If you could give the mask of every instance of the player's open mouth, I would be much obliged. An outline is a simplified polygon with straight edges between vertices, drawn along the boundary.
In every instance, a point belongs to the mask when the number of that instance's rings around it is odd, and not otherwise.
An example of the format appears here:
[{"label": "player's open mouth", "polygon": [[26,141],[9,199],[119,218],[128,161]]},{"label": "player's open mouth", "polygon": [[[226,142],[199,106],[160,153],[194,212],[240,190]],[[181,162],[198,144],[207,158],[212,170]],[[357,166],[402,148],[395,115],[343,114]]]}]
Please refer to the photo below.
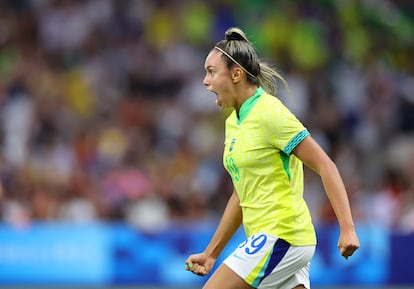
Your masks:
[{"label": "player's open mouth", "polygon": [[217,95],[217,92],[213,91],[214,90],[207,89],[209,92]]},{"label": "player's open mouth", "polygon": [[216,105],[221,107],[222,106],[222,102],[218,97],[218,93],[212,90],[208,89],[207,89],[208,91],[216,95],[217,99],[216,97]]}]

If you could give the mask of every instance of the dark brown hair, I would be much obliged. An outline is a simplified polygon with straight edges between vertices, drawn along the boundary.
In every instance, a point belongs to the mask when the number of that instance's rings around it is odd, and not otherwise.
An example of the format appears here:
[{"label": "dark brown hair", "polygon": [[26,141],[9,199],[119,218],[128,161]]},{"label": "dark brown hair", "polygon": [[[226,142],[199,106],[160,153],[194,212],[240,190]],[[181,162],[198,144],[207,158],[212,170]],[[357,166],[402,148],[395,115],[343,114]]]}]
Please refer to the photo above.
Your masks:
[{"label": "dark brown hair", "polygon": [[280,74],[259,59],[257,52],[244,33],[240,28],[230,28],[225,33],[225,39],[220,41],[216,44],[215,48],[222,52],[228,68],[230,69],[233,65],[239,65],[246,73],[247,81],[252,84],[262,86],[265,91],[276,96],[277,92],[275,79],[278,79],[282,81],[288,91],[289,91],[287,83]]}]

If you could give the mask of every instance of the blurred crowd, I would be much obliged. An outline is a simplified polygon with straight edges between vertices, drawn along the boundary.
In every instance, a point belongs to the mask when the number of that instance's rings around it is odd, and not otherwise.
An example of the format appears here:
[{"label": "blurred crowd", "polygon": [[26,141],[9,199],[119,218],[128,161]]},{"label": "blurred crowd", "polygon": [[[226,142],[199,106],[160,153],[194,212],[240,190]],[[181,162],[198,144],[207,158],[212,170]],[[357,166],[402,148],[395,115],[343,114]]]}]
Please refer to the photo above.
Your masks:
[{"label": "blurred crowd", "polygon": [[[287,80],[291,93],[287,94],[281,85],[277,96],[293,111],[337,163],[349,193],[355,218],[359,221],[376,222],[389,229],[414,233],[414,56],[414,5],[413,1],[363,0],[268,1],[230,0],[191,1],[176,0],[0,0],[0,178],[1,182],[0,205],[1,221],[18,226],[26,225],[33,221],[104,222],[127,222],[144,230],[161,229],[172,221],[210,220],[220,215],[232,190],[230,179],[222,165],[225,112],[215,107],[215,96],[208,93],[202,84],[205,56],[214,44],[223,38],[224,31],[231,26],[238,26],[245,30],[264,60],[272,64]],[[318,176],[306,168],[305,195],[316,224],[331,223],[335,220]]]}]

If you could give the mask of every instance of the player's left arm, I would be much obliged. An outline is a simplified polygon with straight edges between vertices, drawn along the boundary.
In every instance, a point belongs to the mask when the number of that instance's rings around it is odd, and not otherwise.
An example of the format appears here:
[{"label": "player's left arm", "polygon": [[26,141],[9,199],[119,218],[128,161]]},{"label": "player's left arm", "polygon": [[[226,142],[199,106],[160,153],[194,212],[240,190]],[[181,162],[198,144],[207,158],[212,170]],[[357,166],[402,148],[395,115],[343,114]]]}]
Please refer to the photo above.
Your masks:
[{"label": "player's left arm", "polygon": [[338,243],[338,247],[342,256],[346,258],[352,255],[359,247],[359,241],[356,233],[350,206],[348,196],[342,179],[336,165],[326,153],[312,137],[308,136],[300,143],[296,147],[293,151],[293,154],[299,158],[305,165],[320,175],[325,190],[339,223],[340,229],[340,235]]}]

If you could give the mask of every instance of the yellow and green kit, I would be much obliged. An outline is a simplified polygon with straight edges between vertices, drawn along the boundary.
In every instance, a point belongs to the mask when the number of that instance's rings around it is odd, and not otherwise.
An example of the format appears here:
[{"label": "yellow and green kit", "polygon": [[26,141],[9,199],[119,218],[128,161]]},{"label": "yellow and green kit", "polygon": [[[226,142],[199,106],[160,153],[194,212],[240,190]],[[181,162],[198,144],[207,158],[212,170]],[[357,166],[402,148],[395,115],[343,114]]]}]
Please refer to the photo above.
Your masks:
[{"label": "yellow and green kit", "polygon": [[225,126],[225,145],[223,157],[224,166],[231,176],[234,187],[239,197],[243,215],[243,226],[248,237],[258,233],[267,233],[285,240],[293,246],[316,245],[316,237],[309,210],[303,196],[304,187],[303,172],[303,164],[292,152],[299,143],[309,136],[309,132],[303,125],[279,99],[267,93],[260,86],[252,97],[246,100],[241,107],[238,114],[234,110],[227,119]]}]

